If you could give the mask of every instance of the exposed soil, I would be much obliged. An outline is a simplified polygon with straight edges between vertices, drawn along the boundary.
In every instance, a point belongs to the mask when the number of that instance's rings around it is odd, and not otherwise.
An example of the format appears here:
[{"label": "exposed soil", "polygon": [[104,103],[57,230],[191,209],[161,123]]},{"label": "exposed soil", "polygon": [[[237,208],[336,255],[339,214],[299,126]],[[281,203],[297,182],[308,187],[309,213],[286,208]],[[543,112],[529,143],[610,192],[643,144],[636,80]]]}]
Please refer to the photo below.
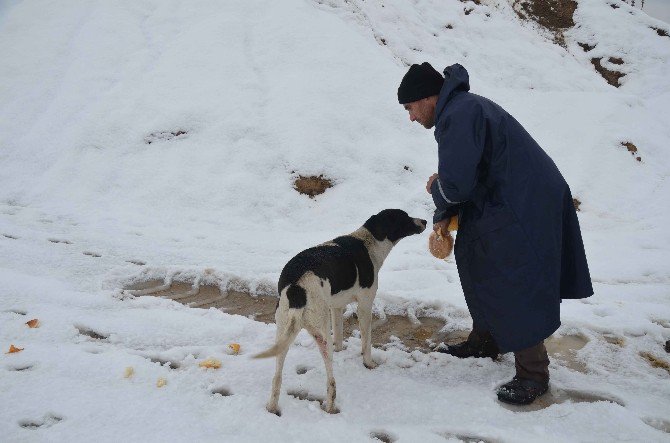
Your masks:
[{"label": "exposed soil", "polygon": [[525,20],[533,20],[553,34],[554,38],[554,42],[566,48],[565,38],[563,32],[575,25],[573,17],[575,11],[577,7],[577,2],[573,0],[515,0],[513,5],[515,11],[519,17]]},{"label": "exposed soil", "polygon": [[647,360],[652,367],[659,368],[663,369],[669,373],[670,373],[670,363],[648,352],[640,352],[640,356]]},{"label": "exposed soil", "polygon": [[670,37],[670,36],[666,30],[661,28],[653,27],[649,27],[653,30],[656,31],[659,36],[666,37]]},{"label": "exposed soil", "polygon": [[633,157],[639,162],[641,162],[641,156],[637,155],[638,153],[638,148],[631,142],[621,142],[621,145],[626,148],[628,152],[630,152]]},{"label": "exposed soil", "polygon": [[617,71],[610,70],[602,66],[601,62],[602,58],[592,58],[591,61],[597,72],[611,85],[617,87],[617,88],[621,86],[619,80],[626,75],[625,74]]},{"label": "exposed soil", "polygon": [[551,358],[559,360],[567,367],[578,372],[585,373],[587,372],[587,367],[585,363],[576,358],[577,351],[583,348],[589,341],[582,335],[567,335],[565,336],[553,336],[544,341],[547,351]]},{"label": "exposed soil", "polygon": [[[194,293],[190,284],[174,282],[169,288],[155,292],[150,295],[171,299],[191,307],[206,308],[214,307],[230,314],[242,315],[249,318],[266,323],[274,323],[274,315],[277,303],[277,298],[273,296],[253,296],[245,292],[229,291],[224,296],[218,287],[210,286],[200,286],[198,292]],[[410,350],[418,349],[428,353],[431,349],[431,343],[437,343],[444,342],[448,344],[463,340],[467,337],[467,332],[439,333],[445,324],[443,320],[430,317],[419,317],[419,324],[415,324],[407,317],[396,315],[388,315],[384,321],[375,317],[372,329],[372,344],[376,347],[382,347],[396,340],[391,340],[391,336],[397,337]],[[359,329],[357,317],[354,315],[344,320],[344,338],[351,336],[353,331]],[[156,280],[130,286],[128,290],[145,290],[162,286],[162,282]]]},{"label": "exposed soil", "polygon": [[[244,292],[229,291],[224,295],[216,286],[201,286],[195,291],[190,284],[174,282],[169,288],[155,291],[149,295],[172,299],[190,307],[207,308],[214,307],[230,314],[242,315],[252,319],[266,323],[273,323],[277,300],[275,296],[253,296]],[[431,317],[419,317],[416,324],[406,316],[394,315],[387,315],[385,319],[373,318],[372,343],[374,347],[381,348],[398,345],[398,341],[409,350],[418,350],[429,353],[439,343],[452,344],[465,340],[470,331],[459,331],[441,332],[445,324],[444,320]],[[576,353],[588,343],[587,339],[580,335],[553,336],[545,341],[549,355],[571,369],[580,372],[587,372],[586,364],[576,359]],[[129,286],[127,290],[143,291],[142,295],[147,294],[151,288],[164,288],[162,281],[156,280]],[[349,338],[359,327],[356,314],[344,320],[344,339]],[[103,339],[107,336],[79,327],[81,333],[96,338]],[[147,356],[153,361],[172,366],[171,362],[151,356]],[[310,368],[297,368],[298,373],[306,373]]]},{"label": "exposed soil", "polygon": [[582,203],[579,199],[575,198],[573,198],[573,204],[576,211],[580,211],[580,206]]},{"label": "exposed soil", "polygon": [[577,44],[585,51],[583,52],[588,52],[592,50],[597,46],[595,45],[591,45],[587,43],[581,43],[581,42]]},{"label": "exposed soil", "polygon": [[624,402],[618,398],[605,393],[587,392],[563,389],[555,389],[550,387],[549,392],[536,399],[531,405],[523,406],[518,406],[500,403],[501,406],[512,411],[535,411],[543,409],[555,404],[559,404],[567,402],[576,403],[590,403],[603,401],[625,406]]},{"label": "exposed soil", "polygon": [[302,194],[307,195],[311,198],[324,193],[327,189],[332,187],[333,185],[332,181],[322,175],[316,176],[304,176],[300,175],[294,182],[294,189]]}]

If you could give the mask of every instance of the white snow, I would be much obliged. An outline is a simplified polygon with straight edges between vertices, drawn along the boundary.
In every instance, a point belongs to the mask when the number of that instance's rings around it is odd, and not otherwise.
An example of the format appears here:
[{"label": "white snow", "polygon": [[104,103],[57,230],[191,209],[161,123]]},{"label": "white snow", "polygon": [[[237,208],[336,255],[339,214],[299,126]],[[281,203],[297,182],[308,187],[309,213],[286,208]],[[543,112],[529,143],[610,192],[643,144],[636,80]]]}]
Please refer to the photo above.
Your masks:
[{"label": "white snow", "polygon": [[[639,352],[670,360],[661,347],[670,337],[670,209],[670,118],[670,40],[650,28],[670,30],[669,25],[619,1],[579,0],[574,27],[566,32],[567,50],[553,43],[548,32],[518,18],[506,0],[483,0],[481,5],[453,0],[285,0],[280,2],[74,1],[14,1],[0,3],[0,350],[0,436],[2,441],[251,441],[364,441],[377,431],[399,441],[442,441],[472,436],[493,441],[667,441],[670,424],[669,372],[649,365]],[[428,219],[433,205],[423,186],[437,165],[433,133],[411,123],[395,96],[407,64],[426,61],[439,68],[461,62],[470,72],[472,91],[493,99],[511,112],[552,156],[582,204],[579,216],[596,294],[588,300],[563,302],[561,336],[580,335],[589,342],[576,353],[587,372],[577,372],[558,359],[551,360],[552,391],[572,393],[569,400],[535,411],[510,411],[496,402],[495,387],[513,376],[513,359],[461,361],[441,354],[375,349],[372,355],[384,364],[370,372],[362,366],[357,337],[334,359],[340,414],[327,415],[314,403],[281,393],[282,418],[265,412],[274,363],[248,357],[272,343],[275,327],[215,310],[196,309],[154,297],[123,298],[118,289],[131,282],[171,276],[190,281],[203,276],[220,285],[271,295],[283,264],[299,250],[351,231],[380,209],[394,206]],[[449,330],[468,330],[470,324],[454,261],[440,262],[427,253],[427,235],[403,240],[390,255],[381,273],[376,310],[388,313],[427,312],[445,319]],[[302,333],[288,355],[283,388],[325,394],[325,369],[309,335]],[[336,185],[313,200],[291,189],[298,174],[329,176]],[[625,73],[619,89],[607,84],[590,62],[600,56],[604,67]],[[210,356],[223,360],[220,370],[202,370],[197,363]],[[109,335],[102,342],[80,334],[77,328]],[[620,144],[627,141],[637,145],[640,163]],[[180,362],[177,370],[151,362],[150,358]],[[242,355],[228,355],[227,343],[241,343]],[[39,317],[42,327],[29,330],[24,322]],[[605,335],[624,339],[624,347],[606,342]],[[136,368],[133,379],[122,378],[127,366]],[[314,368],[299,376],[294,370],[299,364]],[[217,388],[230,389],[232,396],[212,395]],[[11,343],[25,351],[4,355]],[[168,379],[165,388],[155,387],[159,376]],[[624,65],[610,63],[609,56],[624,59]],[[597,45],[587,53],[577,43]],[[581,396],[604,401],[575,401]]]}]

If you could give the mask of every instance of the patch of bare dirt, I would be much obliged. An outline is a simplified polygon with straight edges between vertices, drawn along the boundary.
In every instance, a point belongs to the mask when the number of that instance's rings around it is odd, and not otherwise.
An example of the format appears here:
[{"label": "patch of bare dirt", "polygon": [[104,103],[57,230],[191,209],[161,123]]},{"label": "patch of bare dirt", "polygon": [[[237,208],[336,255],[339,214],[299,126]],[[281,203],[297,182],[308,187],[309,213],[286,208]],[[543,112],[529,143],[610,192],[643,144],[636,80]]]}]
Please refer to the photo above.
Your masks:
[{"label": "patch of bare dirt", "polygon": [[544,342],[548,353],[551,358],[560,360],[564,365],[570,369],[583,373],[587,373],[587,367],[585,363],[577,359],[577,352],[585,346],[588,342],[587,338],[581,335],[567,335],[563,336],[551,336]]},{"label": "patch of bare dirt", "polygon": [[544,409],[555,404],[568,403],[584,403],[607,402],[613,403],[625,407],[625,403],[620,399],[605,393],[587,392],[574,390],[550,388],[549,392],[535,400],[532,404],[525,406],[519,406],[507,404],[500,404],[503,408],[517,412],[525,412],[536,411]]},{"label": "patch of bare dirt", "polygon": [[588,52],[592,50],[597,46],[595,45],[591,45],[587,43],[583,43],[579,42],[578,45],[585,51],[583,52]]},{"label": "patch of bare dirt", "polygon": [[[242,315],[249,318],[266,323],[274,323],[274,315],[277,303],[277,298],[273,296],[253,296],[246,292],[230,291],[224,294],[215,286],[201,286],[195,292],[190,284],[174,282],[169,288],[154,292],[149,295],[172,299],[188,306],[208,309],[214,307],[230,314]],[[388,315],[384,321],[375,317],[372,329],[372,344],[378,348],[394,341],[391,336],[397,337],[409,350],[418,349],[428,353],[431,349],[430,343],[446,342],[450,343],[463,340],[467,337],[467,332],[443,334],[439,332],[445,324],[443,320],[430,317],[418,317],[419,323],[415,324],[408,317],[397,315]],[[353,331],[359,329],[357,317],[354,315],[344,320],[344,338],[350,337]],[[131,290],[145,290],[164,286],[162,282],[157,280],[130,286],[124,289]]]},{"label": "patch of bare dirt", "polygon": [[651,366],[655,368],[659,368],[663,369],[669,373],[670,373],[670,363],[654,355],[649,352],[640,352],[640,356],[647,360]]},{"label": "patch of bare dirt", "polygon": [[573,198],[573,203],[575,210],[579,212],[580,210],[580,206],[582,203],[579,199],[575,198]]},{"label": "patch of bare dirt", "polygon": [[554,37],[554,42],[566,48],[564,31],[576,25],[573,18],[577,6],[577,2],[573,0],[515,0],[513,4],[514,10],[521,19],[526,20],[533,20],[541,26],[551,32]]},{"label": "patch of bare dirt", "polygon": [[638,155],[638,149],[634,143],[627,141],[625,142],[621,142],[621,145],[626,148],[629,153],[639,162],[641,162],[642,161],[641,156]]},{"label": "patch of bare dirt", "polygon": [[669,32],[664,29],[655,27],[651,27],[649,28],[657,32],[658,35],[664,37],[670,37]]},{"label": "patch of bare dirt", "polygon": [[300,175],[294,182],[294,189],[302,194],[307,195],[311,198],[324,193],[327,189],[332,187],[333,185],[332,181],[322,175],[316,176],[304,176]]},{"label": "patch of bare dirt", "polygon": [[601,62],[602,58],[592,58],[591,62],[598,73],[611,85],[617,88],[621,86],[619,80],[626,75],[618,71],[609,70],[603,66]]}]

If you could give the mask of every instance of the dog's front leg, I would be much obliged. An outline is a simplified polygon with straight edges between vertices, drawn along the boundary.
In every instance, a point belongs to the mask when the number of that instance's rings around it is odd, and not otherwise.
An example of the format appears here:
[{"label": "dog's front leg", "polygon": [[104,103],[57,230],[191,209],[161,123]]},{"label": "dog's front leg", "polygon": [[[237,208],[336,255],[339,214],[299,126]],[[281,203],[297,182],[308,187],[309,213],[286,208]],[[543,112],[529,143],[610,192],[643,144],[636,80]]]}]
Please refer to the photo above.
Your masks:
[{"label": "dog's front leg", "polygon": [[[371,353],[371,337],[372,315],[372,303],[364,300],[359,300],[358,304],[357,313],[359,321],[359,325],[361,334],[361,341],[362,347],[361,352],[363,356],[363,361],[366,368],[373,369],[378,365],[372,360]],[[373,301],[373,298],[369,299]]]},{"label": "dog's front leg", "polygon": [[337,352],[343,350],[343,308],[331,308],[331,322],[333,330],[333,334],[334,350]]}]

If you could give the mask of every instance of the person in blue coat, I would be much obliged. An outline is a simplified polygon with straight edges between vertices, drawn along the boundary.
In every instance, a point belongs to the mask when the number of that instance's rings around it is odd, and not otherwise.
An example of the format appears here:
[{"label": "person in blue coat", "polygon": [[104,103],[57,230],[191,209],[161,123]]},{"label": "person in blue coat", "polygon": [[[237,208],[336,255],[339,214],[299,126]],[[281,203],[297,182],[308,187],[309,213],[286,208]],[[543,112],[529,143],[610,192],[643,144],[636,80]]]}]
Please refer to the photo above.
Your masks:
[{"label": "person in blue coat", "polygon": [[454,250],[461,284],[473,322],[473,329],[466,341],[442,350],[457,357],[497,357],[502,352],[515,352],[516,376],[498,389],[497,394],[500,401],[518,404],[528,404],[547,391],[549,379],[549,361],[544,342],[560,325],[560,300],[587,298],[593,291],[578,220],[569,186],[553,161],[516,119],[491,100],[469,92],[469,76],[465,68],[458,64],[447,67],[443,76],[428,63],[412,65],[402,80],[398,92],[398,100],[409,113],[410,120],[418,122],[427,129],[433,128],[438,147],[438,172],[429,178],[427,188],[435,203],[434,230],[445,229],[451,217],[458,216],[459,226]]}]

